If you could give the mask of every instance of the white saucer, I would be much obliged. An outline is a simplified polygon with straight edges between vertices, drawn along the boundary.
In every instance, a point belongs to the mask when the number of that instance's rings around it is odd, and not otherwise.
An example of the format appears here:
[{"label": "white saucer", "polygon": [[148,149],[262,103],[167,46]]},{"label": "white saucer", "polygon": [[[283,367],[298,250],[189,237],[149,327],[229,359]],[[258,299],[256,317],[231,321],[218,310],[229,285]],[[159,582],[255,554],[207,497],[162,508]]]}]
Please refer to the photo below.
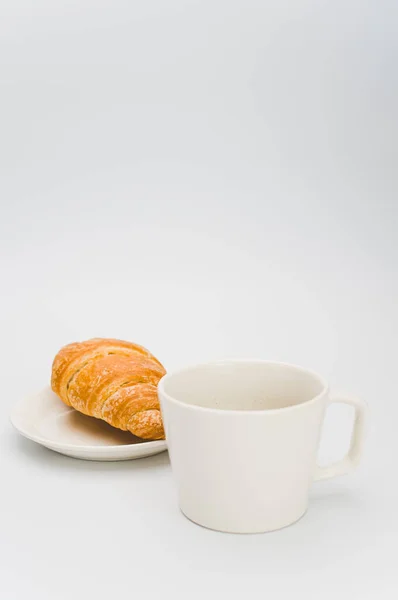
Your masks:
[{"label": "white saucer", "polygon": [[115,429],[103,421],[86,416],[63,404],[48,386],[38,394],[24,399],[15,406],[11,414],[11,421],[14,426],[23,436],[59,453],[76,458],[100,461],[115,461],[141,458],[160,453],[167,449],[165,440],[153,441],[144,441],[127,432]]}]

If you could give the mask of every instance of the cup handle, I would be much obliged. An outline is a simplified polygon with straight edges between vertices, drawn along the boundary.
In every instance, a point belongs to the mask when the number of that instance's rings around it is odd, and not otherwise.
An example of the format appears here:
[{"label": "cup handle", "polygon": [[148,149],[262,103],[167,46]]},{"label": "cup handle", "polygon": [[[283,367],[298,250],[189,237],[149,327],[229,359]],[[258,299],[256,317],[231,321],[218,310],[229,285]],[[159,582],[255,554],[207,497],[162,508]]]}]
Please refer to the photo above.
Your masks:
[{"label": "cup handle", "polygon": [[363,445],[365,434],[365,430],[368,414],[368,408],[366,402],[355,397],[338,396],[334,396],[330,399],[330,403],[340,403],[347,404],[354,407],[355,411],[355,416],[349,451],[343,459],[325,467],[316,467],[314,479],[316,481],[324,479],[328,479],[340,475],[347,474],[356,468],[361,458],[363,451]]}]

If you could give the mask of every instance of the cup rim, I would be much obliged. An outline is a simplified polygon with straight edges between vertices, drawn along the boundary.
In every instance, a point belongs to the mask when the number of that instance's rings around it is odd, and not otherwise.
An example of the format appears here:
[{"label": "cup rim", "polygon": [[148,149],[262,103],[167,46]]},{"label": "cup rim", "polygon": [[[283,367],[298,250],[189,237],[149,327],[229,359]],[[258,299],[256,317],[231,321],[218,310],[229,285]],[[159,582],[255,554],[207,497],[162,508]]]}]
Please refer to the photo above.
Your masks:
[{"label": "cup rim", "polygon": [[[263,359],[223,359],[194,364],[165,374],[158,383],[158,390],[168,401],[188,409],[204,412],[227,414],[251,414],[255,415],[277,413],[284,411],[296,410],[309,404],[315,403],[319,398],[327,394],[329,390],[329,386],[325,379],[316,372],[293,363]],[[166,382],[172,378],[185,372],[190,371],[209,366],[241,364],[246,364],[244,363],[280,366],[290,368],[310,376],[321,384],[322,388],[320,392],[315,396],[298,404],[278,408],[250,410],[240,409],[223,409],[211,407],[204,407],[194,404],[189,404],[175,398],[165,391],[164,386]]]}]

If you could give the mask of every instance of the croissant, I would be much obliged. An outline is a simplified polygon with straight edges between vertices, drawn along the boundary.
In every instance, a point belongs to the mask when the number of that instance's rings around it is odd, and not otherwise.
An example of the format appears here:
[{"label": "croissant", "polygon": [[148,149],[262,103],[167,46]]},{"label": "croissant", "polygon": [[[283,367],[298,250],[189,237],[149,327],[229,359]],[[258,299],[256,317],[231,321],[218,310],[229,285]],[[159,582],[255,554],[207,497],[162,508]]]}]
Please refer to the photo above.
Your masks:
[{"label": "croissant", "polygon": [[62,348],[53,360],[51,383],[52,389],[64,403],[87,415],[102,419],[114,427],[130,432],[136,436],[148,440],[164,439],[164,432],[157,392],[157,384],[166,371],[159,361],[146,348],[122,340],[97,338],[82,342],[72,343]]}]

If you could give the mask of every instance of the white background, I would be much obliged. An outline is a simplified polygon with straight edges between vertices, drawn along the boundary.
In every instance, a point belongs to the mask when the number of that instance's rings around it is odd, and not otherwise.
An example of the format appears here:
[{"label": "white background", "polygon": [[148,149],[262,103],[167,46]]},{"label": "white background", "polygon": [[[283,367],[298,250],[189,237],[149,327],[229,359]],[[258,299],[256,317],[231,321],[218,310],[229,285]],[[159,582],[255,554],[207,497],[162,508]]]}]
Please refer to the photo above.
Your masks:
[{"label": "white background", "polygon": [[[0,597],[5,600],[72,600],[140,597],[243,598],[396,598],[398,588],[396,568],[398,486],[397,482],[397,264],[398,11],[396,2],[385,0],[284,1],[244,0],[78,0],[5,0],[0,7],[0,40],[1,364]],[[64,343],[94,336],[122,337],[148,346],[170,370],[198,361],[226,357],[256,357],[293,361],[318,371],[336,388],[354,392],[370,402],[372,421],[364,461],[355,475],[313,485],[309,514],[295,526],[268,535],[236,536],[207,531],[186,521],[178,510],[167,454],[135,462],[106,464],[77,461],[53,453],[20,438],[7,422],[12,403],[48,384],[53,356]],[[341,406],[329,410],[320,455],[323,462],[342,456],[348,444],[351,413]]]}]

